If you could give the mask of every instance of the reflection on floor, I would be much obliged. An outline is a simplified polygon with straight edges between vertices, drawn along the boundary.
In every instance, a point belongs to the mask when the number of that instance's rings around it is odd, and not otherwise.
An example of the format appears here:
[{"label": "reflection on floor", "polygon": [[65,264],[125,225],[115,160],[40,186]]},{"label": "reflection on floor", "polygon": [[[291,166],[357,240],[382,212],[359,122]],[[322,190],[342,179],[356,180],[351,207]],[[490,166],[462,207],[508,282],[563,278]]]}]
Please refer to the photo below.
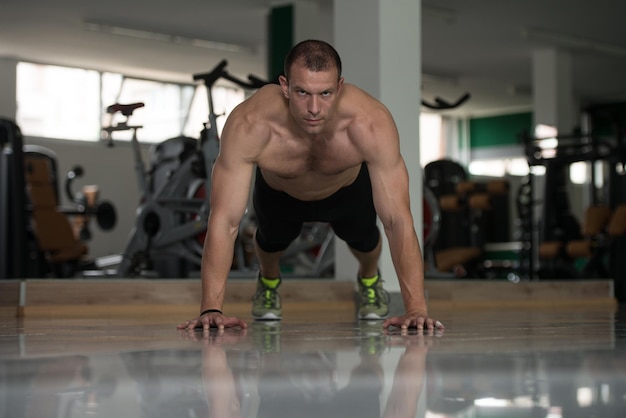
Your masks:
[{"label": "reflection on floor", "polygon": [[146,317],[131,319],[113,315],[107,318],[82,319],[78,317],[52,318],[0,318],[0,417],[14,418],[65,417],[175,417],[180,418],[215,417],[626,417],[626,316],[623,310],[587,310],[473,310],[437,312],[432,315],[446,324],[444,333],[383,332],[380,322],[316,322],[313,314],[309,321],[251,322],[246,330],[179,332],[174,327],[180,318]]}]

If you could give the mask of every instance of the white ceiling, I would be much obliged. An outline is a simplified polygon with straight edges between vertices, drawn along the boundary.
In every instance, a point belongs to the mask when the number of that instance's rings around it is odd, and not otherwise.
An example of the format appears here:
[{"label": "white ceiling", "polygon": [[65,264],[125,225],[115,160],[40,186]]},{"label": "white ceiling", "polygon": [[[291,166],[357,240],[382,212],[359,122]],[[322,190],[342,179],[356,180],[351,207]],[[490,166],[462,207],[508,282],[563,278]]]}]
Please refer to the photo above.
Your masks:
[{"label": "white ceiling", "polygon": [[[532,51],[537,48],[556,46],[571,53],[574,95],[584,104],[626,99],[626,31],[623,27],[626,5],[623,0],[422,0],[423,99],[431,101],[437,96],[452,102],[466,92],[473,97],[456,112],[468,114],[481,114],[531,107]],[[176,81],[191,81],[191,74],[209,70],[221,59],[226,58],[233,73],[244,76],[250,73],[263,76],[265,72],[266,18],[272,0],[106,0],[0,0],[0,56],[10,56],[25,60],[122,72],[136,76]],[[84,30],[85,20],[156,32],[244,45],[253,49],[251,53],[227,52],[150,40],[144,40]],[[523,28],[539,28],[563,35],[564,39],[558,42],[523,39]],[[332,0],[314,0],[319,3],[323,14],[332,11]],[[597,41],[601,44],[584,45],[587,40]],[[606,51],[597,51],[598,45]]]}]

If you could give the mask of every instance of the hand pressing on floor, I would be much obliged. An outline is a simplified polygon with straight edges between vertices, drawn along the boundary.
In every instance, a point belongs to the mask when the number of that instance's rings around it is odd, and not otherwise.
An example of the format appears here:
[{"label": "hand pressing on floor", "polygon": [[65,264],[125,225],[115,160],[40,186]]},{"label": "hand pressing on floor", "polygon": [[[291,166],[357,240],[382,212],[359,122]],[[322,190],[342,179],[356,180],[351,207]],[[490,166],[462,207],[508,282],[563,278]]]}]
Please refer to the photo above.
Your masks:
[{"label": "hand pressing on floor", "polygon": [[388,327],[393,326],[403,329],[409,329],[411,328],[419,330],[432,330],[443,331],[445,327],[440,321],[432,319],[424,312],[419,312],[415,313],[405,313],[404,315],[391,317],[387,319],[383,322],[383,328],[387,329]]},{"label": "hand pressing on floor", "polygon": [[209,309],[204,311],[197,317],[186,321],[178,325],[176,329],[183,330],[192,330],[197,328],[201,328],[207,330],[210,328],[216,328],[220,329],[236,327],[247,328],[247,323],[238,317],[233,317],[225,316],[219,309]]}]

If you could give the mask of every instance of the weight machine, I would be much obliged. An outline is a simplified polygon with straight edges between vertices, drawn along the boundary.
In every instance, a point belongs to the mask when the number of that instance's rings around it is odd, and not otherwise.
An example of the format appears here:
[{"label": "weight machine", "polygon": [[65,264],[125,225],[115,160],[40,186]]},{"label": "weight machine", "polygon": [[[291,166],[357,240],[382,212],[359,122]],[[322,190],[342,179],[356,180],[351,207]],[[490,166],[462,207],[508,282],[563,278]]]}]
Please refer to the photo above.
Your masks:
[{"label": "weight machine", "polygon": [[[607,117],[605,109],[591,107],[584,112],[590,134],[578,133],[567,135],[557,135],[555,148],[542,146],[547,138],[535,138],[527,132],[523,133],[523,140],[530,173],[518,193],[517,204],[522,233],[523,248],[522,257],[523,274],[529,278],[580,278],[581,274],[574,266],[574,251],[567,252],[568,246],[592,235],[605,234],[611,212],[626,202],[626,141],[619,123],[613,116]],[[577,162],[588,162],[590,166],[588,217],[602,212],[604,221],[600,224],[597,219],[585,219],[582,224],[572,213],[567,189],[569,166]],[[609,259],[608,275],[616,281],[616,295],[621,298],[625,297],[623,280],[626,270],[623,254],[626,254],[626,236],[612,238],[610,248],[606,249]],[[536,179],[532,169],[537,166],[545,166],[545,184],[542,200],[535,199]],[[612,129],[602,134],[593,125],[601,118],[611,119]],[[596,163],[601,163],[605,179],[600,186],[596,186]],[[540,216],[534,208],[541,203]],[[589,229],[585,226],[595,224],[596,227]],[[583,275],[589,273],[583,269]]]},{"label": "weight machine", "polygon": [[[0,135],[2,146],[2,153],[0,161],[1,194],[0,211],[0,278],[49,277],[70,277],[80,271],[97,269],[95,261],[85,258],[89,248],[83,243],[90,238],[89,220],[95,218],[102,230],[114,228],[116,221],[115,207],[108,202],[99,200],[96,192],[87,200],[87,196],[72,191],[72,182],[83,174],[82,166],[75,166],[66,179],[65,190],[74,206],[60,206],[56,154],[46,147],[24,144],[20,128],[12,120],[2,119],[0,123]],[[82,218],[81,227],[74,231],[67,217]]]},{"label": "weight machine", "polygon": [[23,137],[19,126],[12,120],[0,118],[0,279],[6,279],[10,278],[23,279],[28,276],[27,249],[26,233],[27,229],[27,217],[24,209],[26,200],[25,189],[23,153]]}]

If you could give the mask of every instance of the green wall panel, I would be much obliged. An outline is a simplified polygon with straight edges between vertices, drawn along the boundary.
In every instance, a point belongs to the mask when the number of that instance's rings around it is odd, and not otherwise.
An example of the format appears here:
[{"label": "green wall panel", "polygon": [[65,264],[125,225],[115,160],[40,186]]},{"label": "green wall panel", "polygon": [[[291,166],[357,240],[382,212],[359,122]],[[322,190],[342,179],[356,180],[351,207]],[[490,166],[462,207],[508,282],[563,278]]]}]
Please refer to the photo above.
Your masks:
[{"label": "green wall panel", "polygon": [[268,28],[269,32],[268,37],[268,77],[273,80],[283,73],[284,58],[293,45],[294,21],[294,5],[272,7],[269,17],[269,21]]},{"label": "green wall panel", "polygon": [[470,148],[476,148],[491,147],[513,145],[521,144],[520,135],[525,131],[532,132],[532,112],[522,113],[469,119]]}]

